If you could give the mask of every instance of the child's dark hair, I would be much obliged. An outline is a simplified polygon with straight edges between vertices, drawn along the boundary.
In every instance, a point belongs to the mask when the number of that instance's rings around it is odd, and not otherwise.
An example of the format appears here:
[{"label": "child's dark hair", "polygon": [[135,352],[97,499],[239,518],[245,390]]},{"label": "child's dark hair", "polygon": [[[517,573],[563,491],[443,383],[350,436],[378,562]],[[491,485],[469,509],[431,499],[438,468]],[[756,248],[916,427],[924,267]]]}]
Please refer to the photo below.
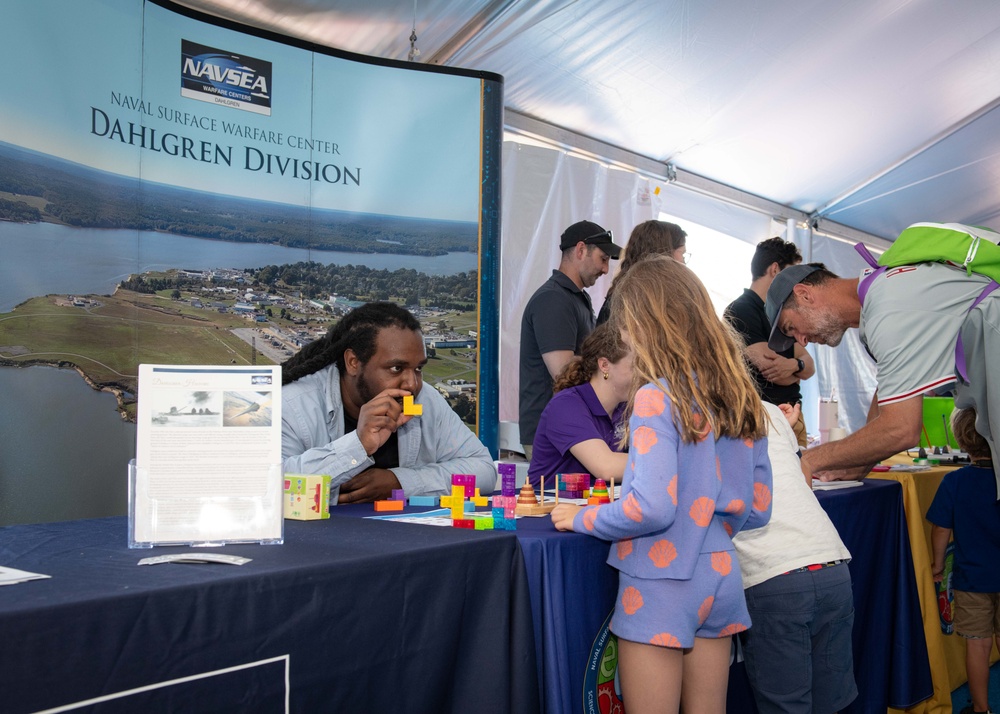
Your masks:
[{"label": "child's dark hair", "polygon": [[976,412],[972,407],[955,411],[952,415],[952,430],[956,441],[961,449],[971,457],[976,459],[991,458],[991,453],[988,442],[976,431],[975,424],[977,416]]},{"label": "child's dark hair", "polygon": [[328,331],[324,337],[309,344],[282,364],[282,383],[288,384],[322,369],[335,362],[342,373],[345,369],[344,350],[351,349],[362,363],[367,363],[375,353],[377,335],[382,328],[391,327],[414,331],[422,330],[419,321],[409,312],[395,303],[377,302],[366,304],[350,312]]}]

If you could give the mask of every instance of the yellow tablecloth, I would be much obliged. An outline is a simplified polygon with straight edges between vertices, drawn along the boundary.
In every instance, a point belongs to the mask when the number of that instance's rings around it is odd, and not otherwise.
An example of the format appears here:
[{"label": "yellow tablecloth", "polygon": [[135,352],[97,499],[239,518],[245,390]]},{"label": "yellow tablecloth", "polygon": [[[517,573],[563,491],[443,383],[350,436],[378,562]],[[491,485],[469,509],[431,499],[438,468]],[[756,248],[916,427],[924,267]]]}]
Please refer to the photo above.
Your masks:
[{"label": "yellow tablecloth", "polygon": [[[931,524],[925,519],[925,515],[945,474],[955,468],[950,466],[933,466],[928,471],[914,472],[874,472],[868,477],[898,481],[901,485],[906,518],[931,670],[934,694],[931,698],[905,710],[889,709],[890,712],[906,712],[910,714],[952,714],[951,692],[967,681],[965,665],[965,641],[958,635],[944,635],[941,630],[937,596],[932,574]],[[913,464],[912,457],[902,454],[884,462],[888,464]],[[998,659],[995,648],[991,662]]]}]

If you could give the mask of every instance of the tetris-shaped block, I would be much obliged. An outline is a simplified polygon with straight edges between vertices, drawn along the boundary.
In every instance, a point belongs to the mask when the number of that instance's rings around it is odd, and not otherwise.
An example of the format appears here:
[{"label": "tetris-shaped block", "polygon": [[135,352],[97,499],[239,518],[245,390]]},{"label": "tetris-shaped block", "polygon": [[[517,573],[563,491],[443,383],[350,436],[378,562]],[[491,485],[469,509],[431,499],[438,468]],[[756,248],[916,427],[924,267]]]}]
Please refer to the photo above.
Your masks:
[{"label": "tetris-shaped block", "polygon": [[480,494],[480,489],[476,487],[474,495],[471,500],[474,505],[478,507],[484,507],[488,505],[488,499]]},{"label": "tetris-shaped block", "polygon": [[404,506],[404,501],[400,500],[393,500],[389,499],[387,500],[379,500],[374,502],[374,507],[376,512],[391,511],[402,511]]},{"label": "tetris-shaped block", "polygon": [[412,395],[407,395],[403,397],[403,414],[410,416],[422,416],[422,405],[414,403],[414,399]]},{"label": "tetris-shaped block", "polygon": [[408,501],[410,506],[433,506],[437,505],[437,498],[433,496],[411,496]]},{"label": "tetris-shaped block", "polygon": [[468,519],[455,518],[453,521],[453,527],[460,528],[475,529],[475,519]]},{"label": "tetris-shaped block", "polygon": [[505,518],[512,518],[515,516],[516,500],[516,496],[512,495],[502,495],[500,496],[493,496],[493,501],[492,505],[494,509],[499,508],[503,509]]},{"label": "tetris-shaped block", "polygon": [[500,475],[501,483],[501,495],[515,495],[516,489],[516,465],[507,463],[502,463],[498,465],[498,471]]},{"label": "tetris-shaped block", "polygon": [[566,473],[557,475],[557,488],[561,490],[574,491],[582,491],[590,488],[590,475],[585,473]]},{"label": "tetris-shaped block", "polygon": [[394,500],[405,501],[405,497],[403,489],[393,489],[391,495],[390,500]]},{"label": "tetris-shaped block", "polygon": [[466,474],[453,474],[451,482],[453,486],[460,485],[464,487],[464,497],[471,498],[476,495],[475,476]]},{"label": "tetris-shaped block", "polygon": [[475,525],[475,530],[490,530],[494,529],[494,519],[491,517],[481,517],[474,519]]},{"label": "tetris-shaped block", "polygon": [[458,484],[453,484],[449,507],[451,511],[451,517],[454,519],[460,519],[464,518],[465,504],[465,486]]}]

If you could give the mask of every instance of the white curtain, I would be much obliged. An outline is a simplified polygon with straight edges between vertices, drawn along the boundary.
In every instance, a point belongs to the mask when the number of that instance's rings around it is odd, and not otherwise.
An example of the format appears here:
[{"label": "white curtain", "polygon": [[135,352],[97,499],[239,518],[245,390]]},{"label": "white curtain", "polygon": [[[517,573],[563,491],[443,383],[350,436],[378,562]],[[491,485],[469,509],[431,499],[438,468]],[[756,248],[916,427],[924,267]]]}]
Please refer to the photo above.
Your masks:
[{"label": "white curtain", "polygon": [[[855,277],[865,265],[849,243],[775,220],[770,216],[626,170],[616,168],[558,149],[505,140],[503,148],[500,313],[500,391],[501,449],[516,445],[516,430],[503,424],[518,420],[518,379],[520,320],[527,300],[559,264],[558,237],[568,225],[580,220],[591,220],[614,232],[616,244],[625,245],[631,229],[638,223],[670,214],[753,244],[775,235],[797,242],[806,261],[819,261],[842,277]],[[810,433],[818,430],[817,401],[835,395],[840,403],[840,425],[852,432],[864,424],[875,385],[874,365],[859,341],[856,330],[849,330],[840,347],[809,346],[817,365],[817,376],[803,383],[803,408]],[[596,312],[600,309],[618,262],[612,260],[611,272],[589,290]],[[696,270],[707,286],[712,282],[711,270]],[[745,285],[749,285],[750,272],[747,264]]]},{"label": "white curtain", "polygon": [[[667,213],[754,244],[774,234],[769,216],[630,171],[614,167],[554,148],[505,140],[503,151],[500,313],[500,392],[501,448],[513,447],[516,430],[504,428],[504,422],[518,421],[518,378],[520,321],[526,301],[558,265],[560,254],[558,248],[559,236],[568,225],[580,220],[591,220],[613,231],[616,243],[624,246],[634,225]],[[589,290],[595,311],[599,311],[618,264],[612,260],[610,273]],[[749,265],[745,267],[749,285]]]},{"label": "white curtain", "polygon": [[[660,198],[655,194],[655,183],[633,172],[615,168],[556,149],[505,141],[503,149],[502,182],[500,322],[500,421],[516,422],[518,418],[518,378],[520,323],[524,307],[535,290],[546,281],[559,262],[559,237],[566,227],[580,220],[591,220],[613,231],[616,243],[623,246],[634,225],[659,215]],[[596,312],[600,309],[614,272],[599,280],[589,291]]]}]

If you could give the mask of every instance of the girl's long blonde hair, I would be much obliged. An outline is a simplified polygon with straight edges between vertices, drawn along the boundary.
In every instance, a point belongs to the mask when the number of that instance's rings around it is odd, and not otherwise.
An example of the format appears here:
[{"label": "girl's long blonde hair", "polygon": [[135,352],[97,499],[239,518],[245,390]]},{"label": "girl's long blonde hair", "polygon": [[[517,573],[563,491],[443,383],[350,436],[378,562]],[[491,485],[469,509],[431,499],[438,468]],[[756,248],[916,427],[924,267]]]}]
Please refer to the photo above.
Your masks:
[{"label": "girl's long blonde hair", "polygon": [[612,302],[611,321],[619,325],[629,337],[634,351],[633,397],[629,399],[628,414],[632,411],[635,391],[647,383],[654,383],[671,399],[675,423],[684,442],[692,443],[705,435],[705,420],[717,436],[756,440],[766,435],[766,414],[745,363],[739,339],[728,325],[717,316],[705,287],[690,269],[666,256],[651,256],[635,264],[618,283]]}]

